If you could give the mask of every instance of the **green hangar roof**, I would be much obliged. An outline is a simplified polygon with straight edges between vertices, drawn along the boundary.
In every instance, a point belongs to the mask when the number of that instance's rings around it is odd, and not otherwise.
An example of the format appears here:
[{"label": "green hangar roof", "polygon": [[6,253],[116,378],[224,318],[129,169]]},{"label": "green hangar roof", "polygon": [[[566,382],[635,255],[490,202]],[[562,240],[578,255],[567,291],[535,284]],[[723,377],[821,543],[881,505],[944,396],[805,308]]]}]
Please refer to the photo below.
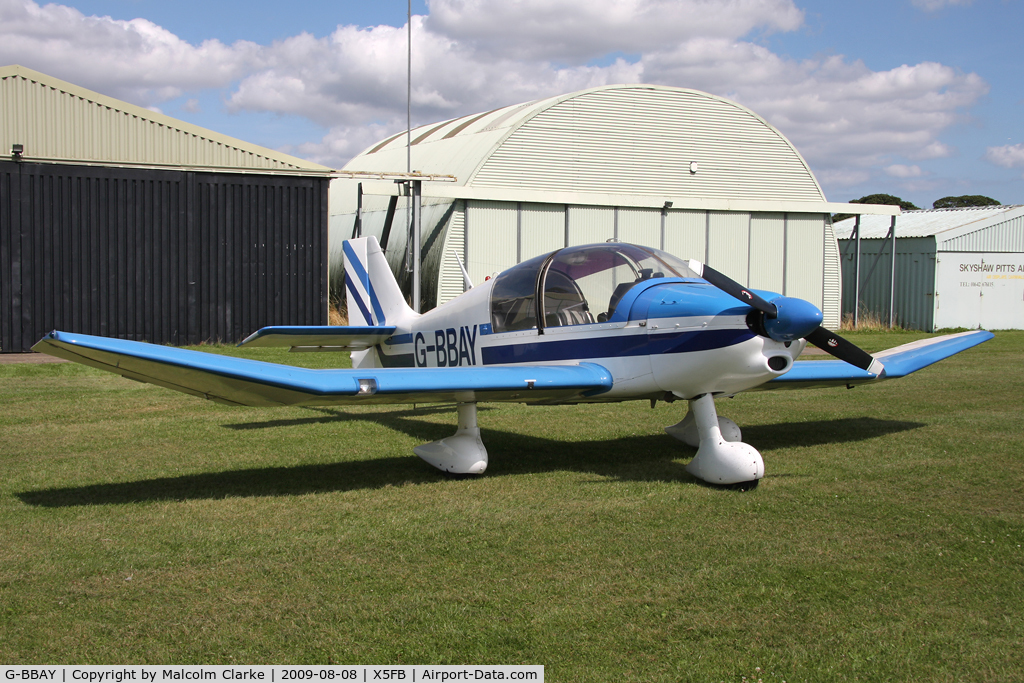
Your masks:
[{"label": "green hangar roof", "polygon": [[238,140],[89,90],[19,65],[0,67],[0,153],[8,154],[14,144],[23,145],[25,160],[39,162],[128,165],[205,170],[255,171],[275,173],[326,174],[332,169],[279,152]]},{"label": "green hangar roof", "polygon": [[[662,206],[668,200],[678,208],[834,212],[804,159],[781,133],[749,109],[725,99],[690,89],[648,85],[616,85],[596,88],[466,116],[414,129],[408,137],[404,131],[369,147],[346,165],[345,170],[383,172],[406,168],[406,154],[411,152],[411,167],[420,173],[455,175],[458,182],[423,190],[426,195],[481,199]],[[864,207],[856,213],[877,212],[883,207]]]}]

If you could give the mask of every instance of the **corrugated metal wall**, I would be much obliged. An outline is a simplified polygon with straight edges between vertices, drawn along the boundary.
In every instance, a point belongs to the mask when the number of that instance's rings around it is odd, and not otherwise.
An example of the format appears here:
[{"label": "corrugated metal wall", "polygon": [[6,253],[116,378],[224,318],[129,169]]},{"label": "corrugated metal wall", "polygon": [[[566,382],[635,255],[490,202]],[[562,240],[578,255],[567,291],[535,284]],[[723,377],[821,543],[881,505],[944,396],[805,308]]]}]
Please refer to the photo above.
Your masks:
[{"label": "corrugated metal wall", "polygon": [[463,275],[455,254],[461,259],[464,267],[467,259],[466,248],[465,213],[465,202],[456,202],[449,226],[445,238],[445,247],[439,275],[438,290],[438,303],[444,303],[462,294],[465,290]]},{"label": "corrugated metal wall", "polygon": [[751,257],[749,266],[750,270],[748,281],[750,287],[782,293],[785,287],[786,217],[784,213],[760,213],[751,215],[750,232],[750,249]]},{"label": "corrugated metal wall", "polygon": [[665,223],[664,250],[684,259],[695,259],[703,262],[707,260],[707,215],[705,211],[691,210],[674,210],[666,212]]},{"label": "corrugated metal wall", "polygon": [[518,221],[518,204],[514,202],[487,202],[467,201],[465,222],[466,236],[467,269],[473,282],[482,282],[485,277],[493,275],[520,261],[519,256]]},{"label": "corrugated metal wall", "polygon": [[[566,246],[602,242],[612,238],[666,250],[682,258],[696,258],[753,287],[802,298],[822,308],[825,325],[836,329],[840,322],[839,310],[840,274],[834,237],[825,215],[681,210],[599,206],[551,205],[468,200],[465,204],[465,216],[458,228],[465,235],[467,268],[474,283],[534,256]],[[454,297],[449,292],[461,293],[461,275],[455,267],[439,271],[439,305]]]},{"label": "corrugated metal wall", "polygon": [[748,276],[750,214],[745,212],[728,212],[710,211],[708,215],[708,252],[706,260],[707,264],[739,282],[745,283]]},{"label": "corrugated metal wall", "polygon": [[52,329],[171,344],[190,344],[210,340],[235,341],[268,324],[325,324],[327,309],[327,179],[187,172],[0,162],[0,343],[3,352],[25,351]]},{"label": "corrugated metal wall", "polygon": [[663,243],[662,234],[662,211],[655,209],[633,208],[620,208],[616,209],[616,227],[617,239],[624,242],[648,246],[661,249]]},{"label": "corrugated metal wall", "polygon": [[519,260],[524,261],[539,255],[565,247],[565,230],[566,222],[564,205],[528,203],[520,203],[519,208],[520,243],[519,252]]},{"label": "corrugated metal wall", "polygon": [[830,321],[832,326],[838,327],[841,321],[841,305],[843,284],[838,244],[830,217],[826,217],[824,227],[823,251],[824,259],[824,268],[822,284],[823,302],[822,308],[823,318],[828,326]]},{"label": "corrugated metal wall", "polygon": [[1024,216],[1019,216],[1004,222],[951,239],[940,242],[937,247],[939,251],[952,252],[1024,252]]},{"label": "corrugated metal wall", "polygon": [[[785,253],[785,278],[783,294],[804,299],[823,308],[824,260],[824,229],[825,219],[823,215],[788,213],[786,217]],[[826,319],[826,326],[830,322]]]},{"label": "corrugated metal wall", "polygon": [[[934,237],[920,238],[901,238],[896,240],[894,322],[901,327],[932,332],[934,325],[935,252]],[[890,270],[892,266],[890,240],[880,239],[861,239],[860,292],[860,317],[863,322],[869,316],[875,317],[887,325],[890,313]],[[843,317],[852,316],[855,307],[856,253],[856,240],[840,240],[840,251],[842,255],[843,291]]]}]

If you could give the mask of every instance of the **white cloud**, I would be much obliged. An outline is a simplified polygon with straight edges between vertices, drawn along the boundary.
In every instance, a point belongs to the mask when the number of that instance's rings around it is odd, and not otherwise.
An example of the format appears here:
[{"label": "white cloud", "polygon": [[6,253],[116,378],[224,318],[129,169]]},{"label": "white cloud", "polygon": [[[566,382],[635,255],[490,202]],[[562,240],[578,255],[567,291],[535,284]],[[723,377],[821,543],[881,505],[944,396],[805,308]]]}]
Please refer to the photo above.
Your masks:
[{"label": "white cloud", "polygon": [[975,74],[962,74],[949,67],[931,62],[901,66],[885,71],[872,71],[859,61],[848,61],[839,56],[799,61],[785,59],[758,45],[733,41],[698,39],[684,43],[672,51],[645,56],[643,79],[648,82],[682,84],[730,97],[754,110],[783,132],[818,172],[828,168],[878,166],[893,154],[921,160],[949,156],[952,151],[936,136],[963,117],[962,112],[988,91],[988,85]]},{"label": "white cloud", "polygon": [[351,158],[383,139],[405,128],[405,122],[395,119],[382,124],[374,124],[350,127],[345,125],[332,128],[320,141],[311,141],[292,147],[284,148],[280,150],[326,166],[341,167],[342,162]]},{"label": "white cloud", "polygon": [[872,176],[868,170],[856,168],[829,168],[816,173],[818,180],[825,185],[835,187],[851,187],[861,185],[871,180]]},{"label": "white cloud", "polygon": [[[643,82],[696,88],[737,100],[768,120],[790,138],[824,182],[846,183],[894,164],[892,159],[926,160],[950,155],[953,151],[938,137],[989,89],[981,77],[929,61],[876,71],[840,55],[798,61],[780,55],[751,40],[754,35],[800,28],[804,15],[791,0],[431,0],[429,17],[413,17],[413,124],[426,123],[598,85]],[[227,45],[213,39],[194,46],[149,21],[87,17],[73,8],[53,4],[41,6],[29,0],[0,0],[0,63],[18,63],[147,107],[212,88],[219,91],[230,112],[263,112],[304,117],[329,130],[323,139],[294,147],[293,152],[336,167],[374,141],[405,127],[406,28],[339,26],[328,37],[303,33],[265,46],[243,41]],[[595,65],[609,54],[635,55]]]},{"label": "white cloud", "polygon": [[973,0],[911,0],[911,5],[920,9],[927,11],[936,11],[948,6],[968,6],[973,4]]},{"label": "white cloud", "polygon": [[884,172],[889,176],[902,179],[917,178],[925,175],[921,168],[916,165],[909,165],[895,164],[884,168]]},{"label": "white cloud", "polygon": [[988,161],[994,164],[1005,168],[1024,167],[1024,143],[1013,145],[1007,145],[999,147],[988,147],[984,158]]},{"label": "white cloud", "polygon": [[107,17],[87,17],[74,8],[55,4],[41,6],[30,0],[0,0],[0,64],[20,64],[143,106],[148,106],[180,96],[184,91],[225,86],[242,74],[259,46],[241,41],[229,47],[213,39],[194,46],[147,20],[117,21]]},{"label": "white cloud", "polygon": [[736,39],[754,32],[793,31],[803,23],[803,12],[790,0],[521,0],[511,1],[475,0],[432,0],[425,29],[471,47],[474,52],[518,59],[562,61],[580,63],[615,52],[635,54],[668,48],[680,42],[699,37]]}]

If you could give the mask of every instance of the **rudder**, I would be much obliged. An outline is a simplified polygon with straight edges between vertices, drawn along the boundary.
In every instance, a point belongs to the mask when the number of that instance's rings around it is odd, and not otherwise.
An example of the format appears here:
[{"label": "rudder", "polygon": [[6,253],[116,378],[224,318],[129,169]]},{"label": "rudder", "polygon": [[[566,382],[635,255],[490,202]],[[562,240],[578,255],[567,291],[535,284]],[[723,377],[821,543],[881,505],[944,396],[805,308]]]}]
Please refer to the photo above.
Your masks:
[{"label": "rudder", "polygon": [[346,296],[349,324],[355,326],[370,326],[399,325],[417,315],[407,304],[375,236],[370,236],[343,241]]}]

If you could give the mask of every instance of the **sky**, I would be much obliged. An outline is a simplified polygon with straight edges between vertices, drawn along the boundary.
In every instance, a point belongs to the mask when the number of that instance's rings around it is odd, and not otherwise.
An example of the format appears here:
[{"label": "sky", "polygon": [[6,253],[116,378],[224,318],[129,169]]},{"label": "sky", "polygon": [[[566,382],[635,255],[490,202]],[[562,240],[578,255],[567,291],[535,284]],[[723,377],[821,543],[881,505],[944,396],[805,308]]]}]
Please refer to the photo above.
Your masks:
[{"label": "sky", "polygon": [[[1024,0],[458,0],[415,0],[412,4],[412,126],[606,84],[645,83],[692,88],[728,98],[753,110],[785,135],[807,161],[830,201],[843,202],[873,193],[893,194],[927,209],[940,197],[981,194],[1007,204],[1024,204],[1024,40]],[[306,0],[284,4],[278,0],[73,0],[45,5],[29,0],[0,0],[0,65],[18,64],[212,130],[336,168],[375,142],[407,128],[407,0]]]}]

